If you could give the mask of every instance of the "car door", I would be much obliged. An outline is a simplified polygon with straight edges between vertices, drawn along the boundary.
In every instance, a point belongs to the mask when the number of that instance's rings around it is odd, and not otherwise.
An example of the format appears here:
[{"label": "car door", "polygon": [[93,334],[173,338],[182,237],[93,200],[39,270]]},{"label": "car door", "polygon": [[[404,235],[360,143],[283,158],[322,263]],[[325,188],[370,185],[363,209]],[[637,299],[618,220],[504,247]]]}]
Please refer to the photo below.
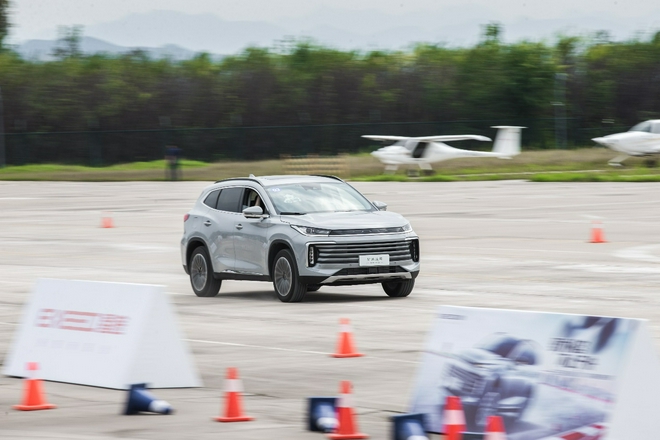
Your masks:
[{"label": "car door", "polygon": [[240,187],[227,187],[222,189],[218,196],[217,202],[215,208],[210,208],[204,226],[208,228],[208,237],[209,249],[214,268],[214,272],[219,273],[235,270],[235,246],[234,242],[236,221],[240,216],[239,211],[239,204],[243,189]]},{"label": "car door", "polygon": [[[235,239],[236,271],[242,273],[250,275],[268,275],[267,264],[268,236],[272,222],[270,218],[246,218],[241,214],[235,225]],[[265,214],[269,214],[269,209],[265,204],[263,195],[255,188],[246,187],[242,195],[241,204],[241,210],[251,206],[261,206]]]}]

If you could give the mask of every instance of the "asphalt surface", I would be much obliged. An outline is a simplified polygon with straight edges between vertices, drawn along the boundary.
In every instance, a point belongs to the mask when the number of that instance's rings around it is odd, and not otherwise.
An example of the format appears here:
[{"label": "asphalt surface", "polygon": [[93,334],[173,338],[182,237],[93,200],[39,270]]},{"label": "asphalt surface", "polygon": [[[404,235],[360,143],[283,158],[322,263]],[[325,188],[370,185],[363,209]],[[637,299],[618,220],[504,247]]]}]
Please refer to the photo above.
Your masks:
[{"label": "asphalt surface", "polygon": [[[437,307],[443,304],[647,318],[657,346],[660,341],[660,311],[657,287],[660,281],[660,197],[657,183],[537,183],[504,181],[494,182],[410,183],[354,183],[368,198],[389,203],[389,209],[406,215],[421,238],[422,271],[410,298],[389,299],[378,285],[323,288],[296,305],[278,302],[269,283],[225,281],[217,298],[194,297],[178,257],[183,217],[206,183],[200,182],[76,183],[0,182],[0,358],[5,358],[23,307],[37,278],[43,277],[154,284],[164,285],[178,314],[178,320],[204,381],[204,388],[155,390],[154,394],[172,404],[176,415],[120,416],[126,392],[51,382],[44,383],[48,399],[59,406],[55,410],[23,413],[10,408],[21,400],[22,380],[0,377],[0,438],[31,439],[319,439],[323,435],[304,431],[306,397],[337,394],[340,380],[353,381],[358,427],[375,439],[389,438],[389,416],[406,411],[420,356]],[[237,366],[243,379],[245,412],[257,418],[253,422],[222,424],[210,420],[220,414],[225,370]],[[363,358],[335,359],[328,356],[335,348],[340,318],[351,318],[357,349],[365,354]],[[591,218],[602,217],[607,244],[589,244]],[[111,212],[115,228],[100,229],[102,212]]]}]

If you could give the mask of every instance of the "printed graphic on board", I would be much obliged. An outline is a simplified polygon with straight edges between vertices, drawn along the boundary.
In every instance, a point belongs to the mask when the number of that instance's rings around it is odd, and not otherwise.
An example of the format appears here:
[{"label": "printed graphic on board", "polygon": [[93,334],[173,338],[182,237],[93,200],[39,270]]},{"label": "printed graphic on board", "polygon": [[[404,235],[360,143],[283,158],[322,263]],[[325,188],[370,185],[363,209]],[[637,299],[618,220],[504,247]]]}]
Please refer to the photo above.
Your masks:
[{"label": "printed graphic on board", "polygon": [[603,430],[614,405],[617,379],[622,371],[627,346],[639,322],[635,320],[617,318],[455,307],[442,307],[430,335],[413,393],[410,412],[424,412],[427,431],[442,432],[442,410],[447,395],[460,396],[465,413],[468,432],[484,432],[487,416],[496,415],[504,418],[508,440],[539,440],[558,435],[568,435],[587,430],[596,436]]}]

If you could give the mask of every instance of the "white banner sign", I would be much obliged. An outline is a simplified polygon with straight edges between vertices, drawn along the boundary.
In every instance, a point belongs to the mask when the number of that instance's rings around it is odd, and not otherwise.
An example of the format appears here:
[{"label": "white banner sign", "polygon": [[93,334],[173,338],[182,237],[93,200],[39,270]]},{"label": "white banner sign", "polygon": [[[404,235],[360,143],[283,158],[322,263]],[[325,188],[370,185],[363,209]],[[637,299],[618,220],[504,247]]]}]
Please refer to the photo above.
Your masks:
[{"label": "white banner sign", "polygon": [[446,397],[452,395],[461,397],[468,432],[483,433],[488,415],[500,415],[505,421],[508,440],[579,439],[629,440],[633,438],[657,438],[660,432],[660,421],[654,413],[660,394],[660,367],[645,321],[621,318],[444,306],[440,308],[427,345],[413,394],[410,412],[424,412],[427,431],[443,432],[442,412]]},{"label": "white banner sign", "polygon": [[39,377],[48,380],[126,390],[131,384],[146,383],[153,388],[197,387],[202,385],[188,349],[181,337],[169,299],[162,286],[67,280],[39,279],[29,303],[25,307],[24,314],[5,363],[4,374],[21,377],[26,375],[26,363],[39,362]]}]

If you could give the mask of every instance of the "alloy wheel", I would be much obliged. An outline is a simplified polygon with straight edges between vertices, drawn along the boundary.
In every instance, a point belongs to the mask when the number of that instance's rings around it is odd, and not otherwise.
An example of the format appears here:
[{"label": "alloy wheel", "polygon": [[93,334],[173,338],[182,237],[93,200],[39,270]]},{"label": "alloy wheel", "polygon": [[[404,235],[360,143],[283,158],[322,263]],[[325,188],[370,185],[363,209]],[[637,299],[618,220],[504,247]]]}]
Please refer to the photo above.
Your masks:
[{"label": "alloy wheel", "polygon": [[198,291],[202,291],[205,287],[208,276],[207,271],[207,262],[202,254],[196,254],[192,261],[191,268],[191,276],[193,287]]},{"label": "alloy wheel", "polygon": [[274,278],[275,284],[277,288],[277,293],[282,296],[286,296],[291,288],[293,275],[291,266],[289,262],[286,258],[282,257],[278,259],[275,265]]}]

